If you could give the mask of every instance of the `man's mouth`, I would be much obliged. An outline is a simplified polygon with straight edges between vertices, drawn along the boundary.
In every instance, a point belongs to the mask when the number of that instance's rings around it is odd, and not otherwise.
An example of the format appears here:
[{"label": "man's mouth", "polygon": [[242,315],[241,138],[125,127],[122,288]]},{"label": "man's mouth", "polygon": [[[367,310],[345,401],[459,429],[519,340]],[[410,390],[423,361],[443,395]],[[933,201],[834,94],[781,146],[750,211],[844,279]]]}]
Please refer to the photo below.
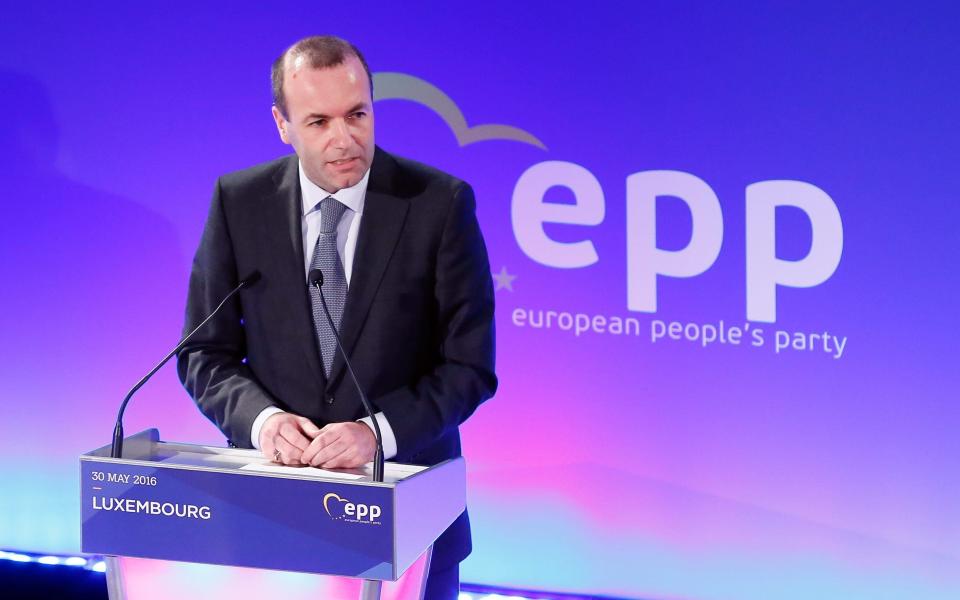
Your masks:
[{"label": "man's mouth", "polygon": [[340,159],[333,161],[329,161],[330,163],[331,164],[339,166],[346,164],[348,164],[353,161],[356,160],[356,157],[353,157],[349,158]]}]

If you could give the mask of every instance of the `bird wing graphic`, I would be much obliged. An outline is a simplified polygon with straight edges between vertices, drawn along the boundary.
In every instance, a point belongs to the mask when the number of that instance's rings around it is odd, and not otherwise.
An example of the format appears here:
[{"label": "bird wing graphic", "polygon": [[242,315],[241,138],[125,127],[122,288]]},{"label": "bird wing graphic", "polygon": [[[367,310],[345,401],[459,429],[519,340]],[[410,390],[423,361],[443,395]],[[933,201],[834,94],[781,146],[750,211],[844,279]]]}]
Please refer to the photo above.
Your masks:
[{"label": "bird wing graphic", "polygon": [[481,141],[500,140],[514,141],[531,145],[546,150],[546,146],[537,138],[528,132],[512,126],[499,124],[486,124],[469,127],[461,111],[453,100],[440,89],[424,80],[404,73],[388,72],[379,72],[374,74],[374,101],[395,99],[412,101],[427,107],[437,114],[449,126],[461,147]]}]

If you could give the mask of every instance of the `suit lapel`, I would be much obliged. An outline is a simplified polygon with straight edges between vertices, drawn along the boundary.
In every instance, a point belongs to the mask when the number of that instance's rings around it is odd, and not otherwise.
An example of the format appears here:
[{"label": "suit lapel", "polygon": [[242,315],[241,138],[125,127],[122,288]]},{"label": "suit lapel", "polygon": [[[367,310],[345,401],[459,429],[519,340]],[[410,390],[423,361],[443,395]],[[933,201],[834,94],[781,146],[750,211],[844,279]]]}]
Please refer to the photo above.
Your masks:
[{"label": "suit lapel", "polygon": [[268,231],[282,232],[283,240],[276,246],[284,248],[281,259],[283,278],[281,284],[288,292],[283,294],[289,299],[289,305],[280,306],[279,310],[289,313],[294,322],[294,329],[297,333],[298,343],[302,349],[300,353],[306,361],[306,369],[310,371],[319,389],[324,389],[326,384],[313,321],[310,295],[305,282],[303,268],[304,254],[302,236],[302,203],[300,186],[298,161],[296,156],[292,156],[283,168],[274,176],[277,189],[274,206],[279,205],[283,207],[282,211],[273,210],[272,214],[281,217],[283,224],[275,228],[267,228]]},{"label": "suit lapel", "polygon": [[[378,288],[401,234],[409,206],[408,200],[394,195],[395,187],[394,177],[396,168],[392,158],[378,149],[373,162],[370,180],[365,198],[362,218],[352,268],[351,279],[339,332],[345,351],[351,354],[359,336]],[[344,369],[343,356],[338,352],[335,357],[329,382],[336,382]]]}]

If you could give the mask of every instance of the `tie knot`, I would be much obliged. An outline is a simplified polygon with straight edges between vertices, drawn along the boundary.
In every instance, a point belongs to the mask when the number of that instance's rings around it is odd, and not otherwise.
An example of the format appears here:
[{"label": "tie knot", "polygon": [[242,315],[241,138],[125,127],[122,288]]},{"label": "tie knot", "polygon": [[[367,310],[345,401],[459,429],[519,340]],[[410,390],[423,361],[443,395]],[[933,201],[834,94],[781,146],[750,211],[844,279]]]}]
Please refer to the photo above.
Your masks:
[{"label": "tie knot", "polygon": [[332,196],[329,196],[320,202],[321,218],[321,233],[334,233],[339,222],[343,214],[347,207]]}]

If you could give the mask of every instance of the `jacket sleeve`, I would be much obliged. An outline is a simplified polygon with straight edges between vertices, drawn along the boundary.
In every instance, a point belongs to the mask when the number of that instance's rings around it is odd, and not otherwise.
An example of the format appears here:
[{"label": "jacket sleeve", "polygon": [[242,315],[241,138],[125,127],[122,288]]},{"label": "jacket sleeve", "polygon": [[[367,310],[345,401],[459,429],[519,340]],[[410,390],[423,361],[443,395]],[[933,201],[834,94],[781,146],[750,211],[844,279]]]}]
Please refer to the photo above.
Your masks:
[{"label": "jacket sleeve", "polygon": [[[246,363],[246,339],[242,320],[241,293],[230,299],[217,316],[205,325],[178,354],[177,366],[179,378],[202,412],[238,447],[252,447],[250,436],[253,421],[263,409],[275,403],[258,382]],[[224,207],[224,192],[218,179],[199,246],[193,261],[189,285],[184,328],[184,333],[191,331],[216,308],[223,299],[239,282],[233,247]]]},{"label": "jacket sleeve", "polygon": [[482,402],[493,396],[498,385],[495,371],[494,296],[487,252],[475,213],[474,191],[467,184],[460,184],[453,197],[445,222],[437,255],[435,296],[437,301],[440,339],[440,361],[432,371],[411,385],[393,391],[375,400],[391,425],[397,442],[398,455],[409,456],[428,446],[450,430],[464,422]]}]

